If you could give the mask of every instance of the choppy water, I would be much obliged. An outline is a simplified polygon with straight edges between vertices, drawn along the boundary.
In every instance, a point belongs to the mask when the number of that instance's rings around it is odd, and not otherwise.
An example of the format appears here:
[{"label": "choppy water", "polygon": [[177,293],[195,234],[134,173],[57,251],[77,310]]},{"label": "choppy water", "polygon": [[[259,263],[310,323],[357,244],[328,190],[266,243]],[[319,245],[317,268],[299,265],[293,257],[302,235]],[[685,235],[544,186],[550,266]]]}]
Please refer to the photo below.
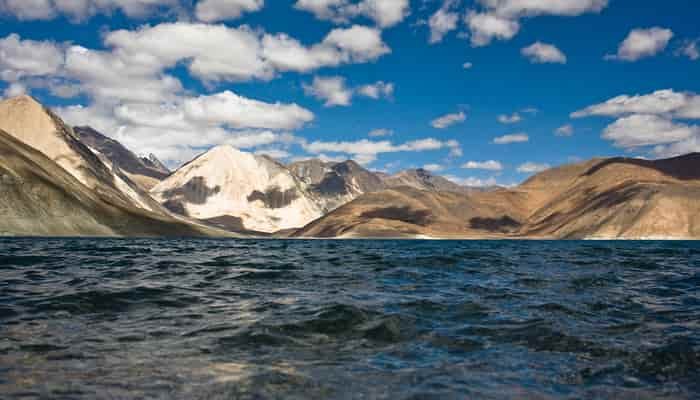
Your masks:
[{"label": "choppy water", "polygon": [[17,239],[1,239],[0,244],[0,398],[214,398],[385,398],[389,399],[448,398],[697,398],[700,394],[700,244],[688,242],[646,242],[330,241]]}]

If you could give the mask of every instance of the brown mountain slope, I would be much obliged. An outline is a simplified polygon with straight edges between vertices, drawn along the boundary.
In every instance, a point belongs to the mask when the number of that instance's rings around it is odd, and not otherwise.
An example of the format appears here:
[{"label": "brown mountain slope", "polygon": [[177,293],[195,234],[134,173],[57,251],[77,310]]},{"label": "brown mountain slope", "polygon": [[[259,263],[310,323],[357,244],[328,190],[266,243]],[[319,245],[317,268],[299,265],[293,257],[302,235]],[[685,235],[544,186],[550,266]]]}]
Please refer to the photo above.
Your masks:
[{"label": "brown mountain slope", "polygon": [[220,231],[151,213],[142,209],[130,206],[108,194],[90,189],[41,152],[25,144],[6,132],[0,131],[0,235],[33,236],[189,236],[226,235]]},{"label": "brown mountain slope", "polygon": [[0,129],[42,153],[55,162],[84,185],[106,196],[112,197],[114,202],[121,201],[124,205],[142,208],[166,216],[167,212],[133,181],[110,163],[98,152],[94,152],[80,140],[71,127],[67,126],[59,117],[31,97],[25,95],[0,101]]},{"label": "brown mountain slope", "polygon": [[604,238],[642,238],[649,237],[700,238],[700,154],[690,154],[685,156],[664,160],[651,161],[625,158],[613,158],[577,165],[583,168],[560,185],[548,185],[554,189],[549,196],[541,196],[545,184],[537,176],[523,184],[521,188],[537,194],[536,198],[547,198],[529,217],[527,226],[522,235],[542,235],[563,238],[597,237]]},{"label": "brown mountain slope", "polygon": [[[415,237],[419,236],[472,238],[483,237],[498,237],[516,229],[521,225],[517,215],[511,216],[505,200],[500,204],[474,201],[471,197],[459,193],[426,191],[404,186],[364,195],[315,221],[295,233],[294,237]],[[485,232],[478,227],[491,226],[491,232]]]},{"label": "brown mountain slope", "polygon": [[460,194],[454,193],[434,193],[403,187],[363,196],[296,232],[294,236],[346,237],[403,236],[466,237],[629,238],[700,238],[700,154],[691,154],[686,156],[665,160],[651,161],[624,158],[596,159],[582,163],[555,168],[536,175],[518,187],[481,193]]}]

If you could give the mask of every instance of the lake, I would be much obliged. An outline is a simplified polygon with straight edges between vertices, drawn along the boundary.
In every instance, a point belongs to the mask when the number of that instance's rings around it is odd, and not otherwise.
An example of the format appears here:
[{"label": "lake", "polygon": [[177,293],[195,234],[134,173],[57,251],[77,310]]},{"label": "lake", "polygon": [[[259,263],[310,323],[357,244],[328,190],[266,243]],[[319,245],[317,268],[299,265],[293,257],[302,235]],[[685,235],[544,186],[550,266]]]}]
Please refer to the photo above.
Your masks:
[{"label": "lake", "polygon": [[700,389],[700,242],[632,242],[313,240],[143,239],[29,239],[0,239],[0,398],[90,399],[94,398],[229,399],[285,398],[398,399],[699,398]]}]

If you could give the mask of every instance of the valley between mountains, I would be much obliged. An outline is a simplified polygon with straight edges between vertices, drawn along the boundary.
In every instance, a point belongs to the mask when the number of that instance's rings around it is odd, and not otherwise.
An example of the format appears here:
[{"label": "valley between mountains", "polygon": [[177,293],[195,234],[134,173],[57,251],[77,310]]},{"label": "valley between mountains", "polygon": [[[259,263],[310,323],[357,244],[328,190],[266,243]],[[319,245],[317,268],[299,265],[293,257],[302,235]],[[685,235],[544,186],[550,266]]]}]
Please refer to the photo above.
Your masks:
[{"label": "valley between mountains", "polygon": [[154,156],[142,157],[90,127],[70,127],[60,117],[28,95],[0,101],[0,236],[168,236],[338,238],[448,238],[657,239],[700,239],[700,153],[655,161],[627,158],[594,159],[541,172],[516,187],[471,188],[460,185],[421,169],[408,170],[392,175],[371,171],[351,160],[335,163],[313,159],[286,164],[271,158],[241,151],[227,145],[215,146],[172,172]]}]

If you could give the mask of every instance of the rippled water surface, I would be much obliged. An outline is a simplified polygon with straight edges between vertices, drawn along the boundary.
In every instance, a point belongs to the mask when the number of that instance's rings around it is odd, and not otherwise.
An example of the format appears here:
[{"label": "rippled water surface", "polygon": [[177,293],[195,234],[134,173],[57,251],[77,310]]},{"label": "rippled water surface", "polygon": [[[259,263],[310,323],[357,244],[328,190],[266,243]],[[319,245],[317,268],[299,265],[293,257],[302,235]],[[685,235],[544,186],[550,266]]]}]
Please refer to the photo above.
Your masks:
[{"label": "rippled water surface", "polygon": [[0,398],[161,398],[165,399],[284,398],[422,398],[540,398],[699,398],[700,386],[700,244],[688,242],[503,242],[475,241],[346,241],[2,239],[0,243]]}]

